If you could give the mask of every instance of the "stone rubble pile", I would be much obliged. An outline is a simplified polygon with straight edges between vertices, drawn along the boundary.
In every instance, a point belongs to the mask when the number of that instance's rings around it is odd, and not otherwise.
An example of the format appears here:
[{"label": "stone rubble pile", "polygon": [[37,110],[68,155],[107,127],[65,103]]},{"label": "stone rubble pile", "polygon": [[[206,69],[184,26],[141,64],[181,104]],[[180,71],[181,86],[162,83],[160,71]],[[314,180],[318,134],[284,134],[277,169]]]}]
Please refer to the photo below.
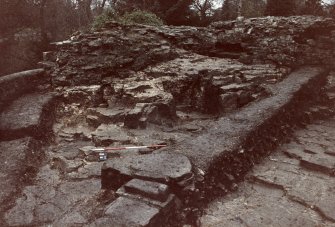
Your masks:
[{"label": "stone rubble pile", "polygon": [[230,45],[235,45],[235,51],[240,52],[240,61],[250,63],[266,62],[284,66],[293,67],[304,65],[328,65],[333,67],[335,42],[335,24],[334,19],[310,16],[295,16],[293,17],[275,17],[253,18],[240,21],[224,22],[219,22],[212,24],[212,28],[216,30],[218,38],[216,52]]},{"label": "stone rubble pile", "polygon": [[110,23],[103,30],[86,33],[77,33],[68,40],[54,44],[57,52],[45,54],[44,64],[51,74],[53,86],[64,98],[66,103],[78,105],[90,126],[97,128],[100,122],[107,123],[119,123],[129,128],[146,128],[147,123],[172,125],[179,117],[177,111],[186,110],[215,115],[236,109],[268,95],[266,85],[280,81],[294,68],[300,65],[323,65],[334,66],[335,20],[309,16],[297,16],[295,17],[274,17],[243,19],[239,21],[217,22],[206,28],[185,27],[153,27],[141,25],[131,25],[127,26],[116,23]]}]

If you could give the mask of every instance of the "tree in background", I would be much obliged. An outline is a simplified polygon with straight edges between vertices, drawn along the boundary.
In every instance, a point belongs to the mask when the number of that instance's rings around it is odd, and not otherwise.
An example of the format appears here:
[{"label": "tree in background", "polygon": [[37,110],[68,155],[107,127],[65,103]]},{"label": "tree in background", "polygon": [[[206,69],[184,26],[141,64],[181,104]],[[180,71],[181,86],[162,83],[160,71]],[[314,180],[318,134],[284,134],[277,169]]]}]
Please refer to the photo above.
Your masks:
[{"label": "tree in background", "polygon": [[79,27],[84,27],[91,23],[93,21],[93,17],[91,8],[92,0],[76,0],[77,6],[78,19]]},{"label": "tree in background", "polygon": [[42,51],[47,49],[48,43],[54,41],[63,40],[76,30],[86,27],[92,22],[91,6],[92,0],[0,0],[0,50],[1,54],[0,59],[0,75],[36,67],[36,62],[40,61],[42,56]]},{"label": "tree in background", "polygon": [[247,18],[260,17],[265,15],[266,4],[264,0],[243,0],[242,3],[242,16]]},{"label": "tree in background", "polygon": [[215,14],[215,4],[218,2],[214,0],[194,0],[193,4],[191,9],[195,12],[195,14],[191,20],[195,22],[194,23],[200,26],[205,26],[209,24],[212,21]]},{"label": "tree in background", "polygon": [[159,5],[163,7],[160,8],[160,12],[157,12],[157,15],[161,17],[167,24],[176,25],[181,25],[186,24],[188,23],[188,19],[191,14],[191,10],[190,7],[193,2],[193,0],[172,0],[168,1],[164,0],[159,0]]},{"label": "tree in background", "polygon": [[321,0],[307,0],[305,3],[303,10],[303,14],[316,15],[322,15],[323,13],[323,9]]},{"label": "tree in background", "polygon": [[170,1],[164,0],[117,0],[113,2],[113,6],[116,13],[122,15],[129,12],[136,10],[148,11],[153,13],[164,20],[166,24],[173,25],[181,25],[187,23],[188,19],[191,15],[191,11],[190,7],[194,0],[168,0]]},{"label": "tree in background", "polygon": [[222,9],[223,19],[226,20],[232,20],[236,19],[239,13],[239,6],[240,8],[241,6],[240,11],[241,16],[248,18],[253,17],[257,17],[264,16],[265,6],[266,6],[264,1],[262,0],[225,0],[223,3]]},{"label": "tree in background", "polygon": [[93,11],[92,9],[94,15],[98,15],[102,14],[105,6],[106,6],[107,0],[100,0],[102,1],[97,0],[93,0],[92,3],[93,7]]},{"label": "tree in background", "polygon": [[236,18],[237,16],[237,10],[238,12],[237,3],[238,3],[237,0],[225,0],[223,3],[222,8],[223,20],[232,20]]},{"label": "tree in background", "polygon": [[334,0],[328,5],[326,11],[327,9],[327,14],[332,17],[335,18],[335,0]]},{"label": "tree in background", "polygon": [[307,0],[304,5],[303,9],[302,10],[302,14],[313,15],[323,15],[324,13],[323,7],[322,5],[322,1],[320,0]]},{"label": "tree in background", "polygon": [[1,36],[5,35],[9,35],[13,31],[11,30],[21,28],[23,27],[36,26],[38,22],[38,8],[34,5],[32,1],[28,1],[0,0],[0,31]]},{"label": "tree in background", "polygon": [[296,3],[295,0],[269,0],[267,1],[266,10],[266,15],[275,16],[288,16],[295,15],[297,11]]},{"label": "tree in background", "polygon": [[23,28],[28,28],[39,29],[45,39],[46,33],[50,40],[54,40],[63,39],[76,29],[87,26],[92,22],[93,18],[92,10],[93,2],[97,3],[97,7],[102,7],[101,3],[104,0],[0,0],[0,36],[9,36],[14,33]]}]

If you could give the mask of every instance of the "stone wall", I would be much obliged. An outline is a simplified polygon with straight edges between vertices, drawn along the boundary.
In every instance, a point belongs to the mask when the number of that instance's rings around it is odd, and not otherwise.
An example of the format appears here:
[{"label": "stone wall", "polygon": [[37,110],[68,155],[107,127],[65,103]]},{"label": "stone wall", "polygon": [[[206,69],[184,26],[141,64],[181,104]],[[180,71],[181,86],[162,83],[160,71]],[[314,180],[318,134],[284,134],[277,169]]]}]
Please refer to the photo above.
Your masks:
[{"label": "stone wall", "polygon": [[206,28],[184,27],[172,27],[164,26],[159,28],[139,25],[125,26],[115,23],[109,24],[107,28],[100,31],[82,34],[77,32],[71,39],[63,42],[55,43],[57,51],[57,59],[53,68],[54,82],[55,86],[70,86],[100,84],[104,78],[112,76],[122,78],[128,77],[130,71],[138,71],[150,65],[174,59],[182,55],[181,49],[204,55],[228,58],[235,58],[245,63],[271,63],[291,67],[300,65],[313,64],[332,65],[335,56],[334,52],[335,44],[335,23],[334,19],[308,16],[298,17],[276,17],[254,18],[239,21],[217,22]]},{"label": "stone wall", "polygon": [[333,66],[335,55],[334,51],[335,45],[335,23],[334,19],[309,16],[294,17],[272,17],[247,19],[242,21],[224,22],[219,22],[212,25],[212,28],[217,31],[217,45],[221,50],[220,46],[224,47],[233,44],[240,45],[242,54],[240,60],[251,63],[260,62],[266,62],[293,67],[301,65],[326,65]]},{"label": "stone wall", "polygon": [[42,68],[20,72],[0,77],[0,109],[6,108],[10,102],[24,94],[38,90],[38,86],[44,85],[49,82],[49,78],[45,75],[45,71]]},{"label": "stone wall", "polygon": [[[76,33],[68,40],[54,44],[55,50],[53,54],[45,55],[44,64],[51,75],[53,86],[64,98],[65,103],[72,105],[63,109],[72,109],[72,112],[80,112],[91,126],[97,127],[106,116],[107,109],[109,121],[115,123],[119,121],[129,128],[145,127],[146,123],[167,123],[174,122],[182,116],[177,112],[194,111],[204,114],[218,115],[234,110],[269,95],[267,85],[279,82],[293,69],[302,65],[321,65],[332,68],[335,57],[335,20],[326,18],[309,16],[277,17],[254,18],[236,21],[218,22],[206,28],[186,27],[155,27],[140,25],[125,26],[117,23],[110,23],[102,30],[86,33]],[[103,109],[89,109],[98,107]]]}]

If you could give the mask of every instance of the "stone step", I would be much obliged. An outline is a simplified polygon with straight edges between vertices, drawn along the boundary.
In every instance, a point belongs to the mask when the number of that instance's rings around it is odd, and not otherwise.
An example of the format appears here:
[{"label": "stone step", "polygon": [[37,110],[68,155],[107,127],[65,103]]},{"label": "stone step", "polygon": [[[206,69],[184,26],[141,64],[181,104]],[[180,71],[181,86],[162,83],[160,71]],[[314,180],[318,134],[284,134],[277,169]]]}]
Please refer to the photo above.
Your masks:
[{"label": "stone step", "polygon": [[121,225],[132,226],[164,226],[164,224],[170,216],[175,214],[177,206],[175,195],[170,193],[169,186],[164,184],[155,182],[133,179],[120,188],[117,193],[120,197],[109,205],[106,210],[104,218],[99,219],[94,223],[99,224],[107,224],[111,226],[117,226]]},{"label": "stone step", "polygon": [[6,108],[3,111],[0,115],[0,141],[6,140],[10,140],[24,137],[29,136],[39,139],[45,140],[50,134],[53,122],[53,115],[55,103],[56,99],[53,93],[34,93],[32,94],[26,95],[19,98]]},{"label": "stone step", "polygon": [[141,179],[132,179],[132,180],[128,182],[122,187],[117,191],[117,194],[121,196],[135,195],[139,196],[153,200],[158,201],[162,203],[168,200],[169,196],[169,187],[168,185],[156,182],[140,180]]},{"label": "stone step", "polygon": [[[117,188],[122,185],[124,180],[136,178],[149,180],[164,183],[173,186],[177,186],[184,187],[191,183],[193,178],[192,167],[190,160],[186,156],[179,154],[165,154],[151,154],[136,156],[130,156],[119,159],[110,159],[105,162],[101,170],[101,179],[103,188]],[[119,182],[114,179],[119,179]]]},{"label": "stone step", "polygon": [[105,212],[103,217],[96,220],[91,226],[107,226],[120,227],[124,226],[131,227],[138,227],[142,226],[151,227],[162,226],[158,220],[160,209],[157,207],[149,205],[145,202],[124,197],[120,197],[112,203],[111,203]]},{"label": "stone step", "polygon": [[39,85],[46,84],[50,78],[45,73],[44,69],[33,69],[35,70],[30,70],[16,73],[0,77],[0,111],[10,102],[14,100],[24,94],[33,92],[37,90]]}]

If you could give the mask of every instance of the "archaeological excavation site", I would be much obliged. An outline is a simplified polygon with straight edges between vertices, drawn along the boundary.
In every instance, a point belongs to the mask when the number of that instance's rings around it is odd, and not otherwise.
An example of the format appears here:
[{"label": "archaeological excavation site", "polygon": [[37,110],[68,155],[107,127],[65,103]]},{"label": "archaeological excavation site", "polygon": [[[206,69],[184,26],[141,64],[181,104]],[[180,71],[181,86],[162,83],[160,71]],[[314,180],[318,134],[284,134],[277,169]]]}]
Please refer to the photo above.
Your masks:
[{"label": "archaeological excavation site", "polygon": [[0,77],[0,155],[2,163],[0,170],[0,226],[100,226],[123,227],[233,227],[283,226],[330,227],[335,224],[335,20],[327,17],[306,16],[275,17],[270,16],[214,22],[205,27],[179,26],[155,26],[110,22],[97,30],[76,32],[65,40],[51,43],[50,48],[43,53],[43,59],[37,68]]}]

